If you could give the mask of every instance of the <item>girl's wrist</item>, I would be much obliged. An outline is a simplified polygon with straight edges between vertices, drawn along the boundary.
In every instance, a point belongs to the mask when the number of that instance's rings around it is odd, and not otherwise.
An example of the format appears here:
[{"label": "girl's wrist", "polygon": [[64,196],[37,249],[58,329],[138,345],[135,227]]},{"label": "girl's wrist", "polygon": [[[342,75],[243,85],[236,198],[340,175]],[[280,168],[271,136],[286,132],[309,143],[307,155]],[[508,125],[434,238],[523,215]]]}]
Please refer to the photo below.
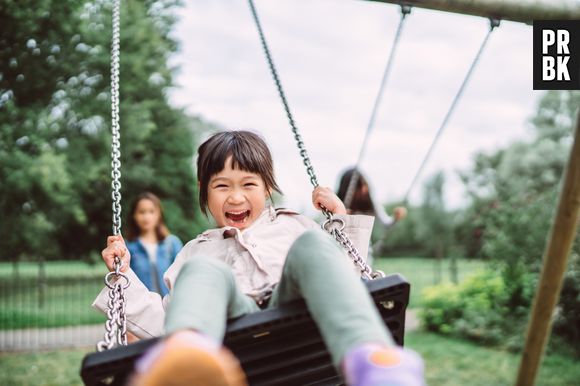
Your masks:
[{"label": "girl's wrist", "polygon": [[347,213],[345,206],[341,202],[341,205],[337,205],[337,206],[333,212],[334,214],[341,215],[346,215]]}]

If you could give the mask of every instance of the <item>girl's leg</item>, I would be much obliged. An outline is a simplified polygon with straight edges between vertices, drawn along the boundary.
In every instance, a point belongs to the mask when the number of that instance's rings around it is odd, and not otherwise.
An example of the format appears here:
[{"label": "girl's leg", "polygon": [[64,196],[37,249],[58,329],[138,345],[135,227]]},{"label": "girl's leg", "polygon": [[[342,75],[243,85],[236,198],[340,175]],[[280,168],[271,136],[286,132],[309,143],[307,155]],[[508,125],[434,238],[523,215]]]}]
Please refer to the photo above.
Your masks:
[{"label": "girl's leg", "polygon": [[171,294],[170,300],[166,314],[165,325],[166,334],[170,334],[178,330],[189,329],[198,331],[220,342],[224,338],[227,319],[240,316],[246,313],[254,312],[260,310],[254,300],[241,292],[237,286],[231,268],[223,262],[213,259],[199,258],[193,258],[184,265],[177,278],[174,289]]},{"label": "girl's leg", "polygon": [[226,322],[228,318],[259,310],[254,301],[239,291],[230,268],[220,261],[198,257],[187,262],[179,273],[166,313],[165,328],[168,337],[155,345],[137,362],[130,384],[134,386],[165,386],[170,384],[176,386],[206,385],[211,386],[247,386],[245,375],[237,360],[232,353],[221,345],[225,332]]},{"label": "girl's leg", "polygon": [[359,277],[355,274],[353,266],[340,248],[338,244],[322,231],[308,231],[298,238],[289,251],[280,283],[274,292],[270,303],[271,307],[299,298],[304,298],[311,315],[319,327],[324,340],[337,367],[349,350],[362,344],[371,342],[389,346],[394,345],[391,335],[384,325],[366,288]]}]

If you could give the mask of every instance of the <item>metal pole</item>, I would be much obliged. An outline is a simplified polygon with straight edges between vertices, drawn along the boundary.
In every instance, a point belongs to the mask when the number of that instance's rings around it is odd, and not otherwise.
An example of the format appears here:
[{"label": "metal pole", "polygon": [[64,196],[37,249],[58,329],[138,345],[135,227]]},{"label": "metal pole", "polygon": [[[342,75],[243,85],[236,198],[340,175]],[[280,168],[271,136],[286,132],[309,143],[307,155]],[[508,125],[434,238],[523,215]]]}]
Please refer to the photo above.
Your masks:
[{"label": "metal pole", "polygon": [[531,319],[528,327],[525,347],[522,356],[516,386],[534,386],[536,376],[548,337],[550,333],[553,311],[559,297],[570,251],[575,237],[579,220],[580,208],[580,110],[577,117],[574,142],[568,162],[562,189],[559,198],[558,207],[544,254],[542,271],[531,313]]},{"label": "metal pole", "polygon": [[483,17],[496,19],[507,20],[531,24],[533,20],[580,20],[580,2],[575,0],[403,0],[369,0],[372,1],[397,4],[406,4],[415,7]]}]

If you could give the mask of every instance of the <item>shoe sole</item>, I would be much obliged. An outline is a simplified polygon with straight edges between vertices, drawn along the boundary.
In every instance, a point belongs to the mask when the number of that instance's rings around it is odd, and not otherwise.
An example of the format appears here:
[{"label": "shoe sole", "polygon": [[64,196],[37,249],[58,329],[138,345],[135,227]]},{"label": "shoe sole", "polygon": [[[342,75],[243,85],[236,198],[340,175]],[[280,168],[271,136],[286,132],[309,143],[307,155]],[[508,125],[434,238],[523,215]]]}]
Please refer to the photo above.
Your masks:
[{"label": "shoe sole", "polygon": [[130,384],[134,386],[247,386],[246,377],[237,359],[226,348],[214,353],[192,347],[176,347],[163,354],[156,360],[153,367],[144,374],[136,375]]}]

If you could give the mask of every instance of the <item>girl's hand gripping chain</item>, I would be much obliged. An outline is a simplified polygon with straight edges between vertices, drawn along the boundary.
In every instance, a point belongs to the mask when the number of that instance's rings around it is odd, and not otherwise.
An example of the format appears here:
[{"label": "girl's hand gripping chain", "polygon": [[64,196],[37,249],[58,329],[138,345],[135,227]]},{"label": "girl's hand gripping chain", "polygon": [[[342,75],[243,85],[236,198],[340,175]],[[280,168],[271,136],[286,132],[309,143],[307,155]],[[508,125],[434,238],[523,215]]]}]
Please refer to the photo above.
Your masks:
[{"label": "girl's hand gripping chain", "polygon": [[318,186],[313,190],[312,197],[312,201],[315,208],[322,211],[322,206],[330,212],[334,214],[347,214],[345,207],[343,203],[334,193],[330,188]]},{"label": "girl's hand gripping chain", "polygon": [[115,256],[117,256],[121,259],[122,263],[121,272],[125,272],[128,268],[130,264],[130,254],[121,235],[115,236],[109,236],[107,239],[107,246],[102,252],[102,257],[109,271],[115,271]]}]

